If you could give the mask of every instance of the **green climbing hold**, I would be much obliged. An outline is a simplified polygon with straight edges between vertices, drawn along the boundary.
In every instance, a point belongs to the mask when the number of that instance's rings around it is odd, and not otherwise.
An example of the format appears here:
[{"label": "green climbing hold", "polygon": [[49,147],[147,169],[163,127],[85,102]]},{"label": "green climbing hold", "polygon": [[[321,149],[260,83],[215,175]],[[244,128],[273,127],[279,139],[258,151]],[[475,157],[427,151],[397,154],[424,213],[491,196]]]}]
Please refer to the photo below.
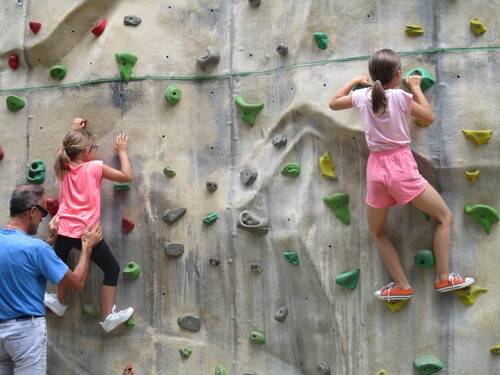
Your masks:
[{"label": "green climbing hold", "polygon": [[182,95],[182,94],[181,90],[172,85],[169,85],[166,90],[164,95],[166,100],[169,104],[174,105],[181,99]]},{"label": "green climbing hold", "polygon": [[455,294],[459,295],[461,298],[461,302],[465,304],[466,305],[470,306],[474,304],[475,298],[478,294],[487,292],[488,290],[489,289],[476,285],[472,285],[468,287],[463,289],[455,290]]},{"label": "green climbing hold", "polygon": [[216,212],[211,212],[203,219],[203,223],[208,226],[210,226],[214,224],[217,221],[218,215]]},{"label": "green climbing hold", "polygon": [[429,88],[435,83],[435,79],[434,78],[429,71],[423,68],[417,68],[407,72],[403,75],[402,80],[403,83],[407,88],[406,79],[407,76],[416,75],[422,76],[422,78],[420,86],[422,90],[423,91],[424,91]]},{"label": "green climbing hold", "polygon": [[425,356],[421,357],[414,360],[414,365],[418,372],[423,375],[428,375],[433,374],[443,369],[444,365],[439,359],[434,356],[430,355]]},{"label": "green climbing hold", "polygon": [[257,115],[262,109],[264,107],[264,103],[256,104],[250,104],[242,97],[238,95],[235,99],[235,103],[237,104],[241,111],[241,119],[245,121],[252,126],[255,124],[255,120]]},{"label": "green climbing hold", "polygon": [[65,76],[67,72],[67,67],[65,66],[60,65],[56,65],[51,68],[50,73],[51,77],[57,79],[62,80]]},{"label": "green climbing hold", "polygon": [[44,182],[45,178],[46,167],[42,159],[35,159],[30,163],[29,167],[27,179],[30,183],[38,184],[42,184]]},{"label": "green climbing hold", "polygon": [[328,46],[328,35],[324,33],[320,32],[317,32],[313,34],[314,40],[319,49],[326,49]]},{"label": "green climbing hold", "polygon": [[133,67],[137,60],[136,56],[130,53],[126,52],[117,52],[115,55],[117,61],[120,65],[120,73],[125,82],[127,82],[131,79],[132,71]]},{"label": "green climbing hold", "polygon": [[357,287],[360,273],[360,269],[355,269],[355,270],[336,276],[335,280],[338,285],[354,290]]},{"label": "green climbing hold", "polygon": [[464,210],[465,214],[466,214],[474,219],[485,229],[488,234],[490,234],[492,222],[500,220],[500,213],[494,208],[489,206],[483,205],[474,205],[476,206],[465,205]]},{"label": "green climbing hold", "polygon": [[99,315],[100,315],[96,306],[92,304],[83,303],[82,307],[85,316],[94,319],[99,319]]},{"label": "green climbing hold", "polygon": [[168,177],[172,177],[176,176],[176,173],[170,166],[166,165],[163,169],[163,173]]},{"label": "green climbing hold", "polygon": [[430,268],[434,266],[435,264],[435,258],[434,253],[430,250],[420,250],[415,254],[414,259],[414,261],[416,265],[424,268]]},{"label": "green climbing hold", "polygon": [[334,210],[336,217],[349,226],[350,222],[350,214],[348,206],[349,200],[349,195],[345,193],[337,193],[337,194],[326,196],[323,199],[328,206]]},{"label": "green climbing hold", "polygon": [[226,370],[222,365],[218,364],[217,365],[215,371],[215,375],[227,375],[227,371]]},{"label": "green climbing hold", "polygon": [[284,257],[287,262],[297,265],[299,265],[298,255],[297,252],[284,252]]},{"label": "green climbing hold", "polygon": [[298,163],[289,163],[282,169],[281,174],[286,175],[293,176],[291,177],[296,177],[300,174],[301,170],[301,165]]},{"label": "green climbing hold", "polygon": [[126,276],[132,279],[137,279],[139,276],[141,272],[141,268],[137,263],[133,262],[129,262],[125,267],[124,271],[123,272]]},{"label": "green climbing hold", "polygon": [[6,100],[7,108],[12,111],[17,111],[21,109],[25,106],[25,101],[22,99],[14,95],[11,95],[6,98]]},{"label": "green climbing hold", "polygon": [[255,344],[262,345],[266,342],[266,338],[264,334],[258,331],[252,331],[250,335],[250,338]]},{"label": "green climbing hold", "polygon": [[179,348],[180,353],[185,357],[188,358],[192,354],[192,350],[193,350],[191,346],[187,345],[186,346],[180,347]]},{"label": "green climbing hold", "polygon": [[114,184],[114,189],[121,192],[126,191],[130,189],[131,185],[130,183],[116,182]]},{"label": "green climbing hold", "polygon": [[130,329],[134,328],[136,323],[135,322],[135,317],[133,315],[125,322],[125,326]]}]

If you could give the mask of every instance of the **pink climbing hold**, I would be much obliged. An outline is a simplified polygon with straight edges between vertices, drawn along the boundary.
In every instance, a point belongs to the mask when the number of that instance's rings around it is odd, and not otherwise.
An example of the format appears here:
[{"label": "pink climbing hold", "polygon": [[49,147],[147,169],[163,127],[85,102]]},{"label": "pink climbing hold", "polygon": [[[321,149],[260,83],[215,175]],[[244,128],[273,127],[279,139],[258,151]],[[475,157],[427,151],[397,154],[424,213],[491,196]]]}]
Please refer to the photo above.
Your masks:
[{"label": "pink climbing hold", "polygon": [[106,27],[107,21],[106,19],[103,19],[97,23],[92,29],[92,33],[97,36],[101,35]]},{"label": "pink climbing hold", "polygon": [[14,55],[9,57],[8,63],[11,69],[16,70],[19,66],[19,60],[17,56]]},{"label": "pink climbing hold", "polygon": [[127,364],[124,369],[123,371],[123,375],[134,375],[134,372],[132,370],[132,366],[131,364]]},{"label": "pink climbing hold", "polygon": [[131,231],[135,226],[135,223],[131,222],[133,221],[129,219],[124,217],[123,219],[122,217],[122,228],[125,233],[127,233]]},{"label": "pink climbing hold", "polygon": [[1,146],[0,147],[0,160],[2,160],[4,156],[4,152]]},{"label": "pink climbing hold", "polygon": [[42,25],[40,22],[34,21],[30,21],[29,24],[30,28],[32,31],[32,32],[36,34],[40,29]]},{"label": "pink climbing hold", "polygon": [[57,214],[59,207],[59,202],[57,198],[53,197],[50,197],[46,199],[47,209],[51,215],[51,216],[55,216]]}]

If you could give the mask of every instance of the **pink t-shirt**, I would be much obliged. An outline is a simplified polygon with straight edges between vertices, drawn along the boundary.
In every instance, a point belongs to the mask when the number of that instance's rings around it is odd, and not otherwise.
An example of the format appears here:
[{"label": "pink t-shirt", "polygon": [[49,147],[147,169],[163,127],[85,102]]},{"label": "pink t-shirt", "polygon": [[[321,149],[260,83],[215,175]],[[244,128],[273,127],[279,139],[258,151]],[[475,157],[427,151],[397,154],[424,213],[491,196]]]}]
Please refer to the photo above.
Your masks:
[{"label": "pink t-shirt", "polygon": [[98,222],[100,218],[100,190],[102,181],[103,161],[89,161],[76,166],[69,164],[70,169],[65,172],[60,183],[59,208],[57,215],[60,219],[58,230],[58,234],[73,238],[81,238],[82,234],[89,222],[93,224]]},{"label": "pink t-shirt", "polygon": [[371,151],[385,151],[401,147],[408,146],[411,141],[409,128],[405,117],[411,113],[412,95],[400,89],[389,89],[384,91],[387,98],[387,110],[382,116],[376,117],[372,112],[371,88],[355,90],[351,95],[353,107],[359,109],[366,126],[366,130],[365,134],[368,147]]}]

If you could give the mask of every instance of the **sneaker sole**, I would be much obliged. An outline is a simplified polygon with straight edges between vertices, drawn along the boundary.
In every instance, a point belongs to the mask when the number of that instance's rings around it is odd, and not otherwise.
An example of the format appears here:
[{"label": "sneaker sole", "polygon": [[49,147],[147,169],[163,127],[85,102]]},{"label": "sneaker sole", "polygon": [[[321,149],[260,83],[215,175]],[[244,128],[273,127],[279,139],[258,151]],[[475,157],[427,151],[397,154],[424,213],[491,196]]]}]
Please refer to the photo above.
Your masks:
[{"label": "sneaker sole", "polygon": [[65,311],[61,313],[58,312],[52,308],[49,304],[45,303],[44,302],[45,307],[49,309],[50,309],[50,311],[58,316],[63,316],[65,315]]},{"label": "sneaker sole", "polygon": [[386,296],[382,296],[375,294],[375,296],[379,299],[384,301],[397,300],[404,300],[409,299],[413,297],[413,294],[409,295],[402,295]]},{"label": "sneaker sole", "polygon": [[107,333],[111,332],[111,331],[120,325],[124,323],[133,315],[134,310],[132,307],[130,314],[128,314],[126,315],[126,319],[120,322],[119,322],[110,328],[108,329],[104,328],[104,325],[103,327],[102,322],[100,323],[103,330]]},{"label": "sneaker sole", "polygon": [[465,288],[473,284],[475,280],[472,278],[469,280],[464,282],[464,283],[453,285],[447,286],[442,288],[436,289],[436,291],[441,293]]}]

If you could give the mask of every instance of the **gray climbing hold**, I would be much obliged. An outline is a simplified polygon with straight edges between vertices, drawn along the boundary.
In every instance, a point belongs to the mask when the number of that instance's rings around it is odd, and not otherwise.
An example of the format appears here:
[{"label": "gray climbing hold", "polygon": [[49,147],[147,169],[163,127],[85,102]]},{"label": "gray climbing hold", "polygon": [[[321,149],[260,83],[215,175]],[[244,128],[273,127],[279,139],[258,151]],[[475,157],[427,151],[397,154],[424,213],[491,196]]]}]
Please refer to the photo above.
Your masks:
[{"label": "gray climbing hold", "polygon": [[289,311],[287,307],[286,306],[282,306],[275,314],[274,319],[280,322],[284,322],[287,316]]},{"label": "gray climbing hold", "polygon": [[165,251],[166,255],[177,257],[183,254],[184,252],[184,246],[182,243],[178,242],[170,242],[172,243],[168,243],[165,247]]},{"label": "gray climbing hold", "polygon": [[165,222],[170,224],[174,223],[182,218],[187,210],[187,209],[182,207],[180,208],[169,209],[165,211],[164,212],[162,216],[162,217]]},{"label": "gray climbing hold", "polygon": [[185,314],[177,319],[178,324],[183,328],[190,330],[195,332],[200,330],[201,324],[201,320],[196,316],[188,314]]},{"label": "gray climbing hold", "polygon": [[284,134],[282,134],[272,139],[272,144],[276,146],[282,146],[286,144],[287,142],[287,136]]},{"label": "gray climbing hold", "polygon": [[285,44],[280,44],[276,49],[277,52],[281,55],[286,55],[288,52],[288,46]]},{"label": "gray climbing hold", "polygon": [[264,270],[263,266],[261,264],[257,263],[252,263],[250,266],[250,270],[255,273],[262,273]]},{"label": "gray climbing hold", "polygon": [[261,0],[249,0],[249,2],[250,6],[255,8],[259,6],[261,4]]},{"label": "gray climbing hold", "polygon": [[211,258],[209,259],[210,263],[211,264],[215,266],[219,266],[220,264],[220,260],[219,260],[215,258]]},{"label": "gray climbing hold", "polygon": [[136,26],[140,24],[142,20],[141,19],[140,17],[132,15],[130,15],[124,17],[124,24],[127,25]]},{"label": "gray climbing hold", "polygon": [[250,211],[246,210],[240,214],[237,223],[237,227],[255,233],[263,235],[269,233],[269,219],[261,218]]},{"label": "gray climbing hold", "polygon": [[214,180],[210,180],[206,182],[206,187],[209,192],[215,192],[217,190],[218,186],[217,182],[213,181]]},{"label": "gray climbing hold", "polygon": [[198,57],[197,62],[198,66],[203,70],[209,65],[214,65],[218,63],[220,59],[220,54],[219,50],[215,47],[214,46],[210,46],[206,48],[207,52],[205,55]]},{"label": "gray climbing hold", "polygon": [[325,362],[319,362],[317,366],[317,372],[322,375],[330,375],[330,370],[329,365]]},{"label": "gray climbing hold", "polygon": [[258,173],[256,169],[246,169],[240,173],[240,178],[241,182],[245,185],[252,185],[256,179],[258,175]]}]

